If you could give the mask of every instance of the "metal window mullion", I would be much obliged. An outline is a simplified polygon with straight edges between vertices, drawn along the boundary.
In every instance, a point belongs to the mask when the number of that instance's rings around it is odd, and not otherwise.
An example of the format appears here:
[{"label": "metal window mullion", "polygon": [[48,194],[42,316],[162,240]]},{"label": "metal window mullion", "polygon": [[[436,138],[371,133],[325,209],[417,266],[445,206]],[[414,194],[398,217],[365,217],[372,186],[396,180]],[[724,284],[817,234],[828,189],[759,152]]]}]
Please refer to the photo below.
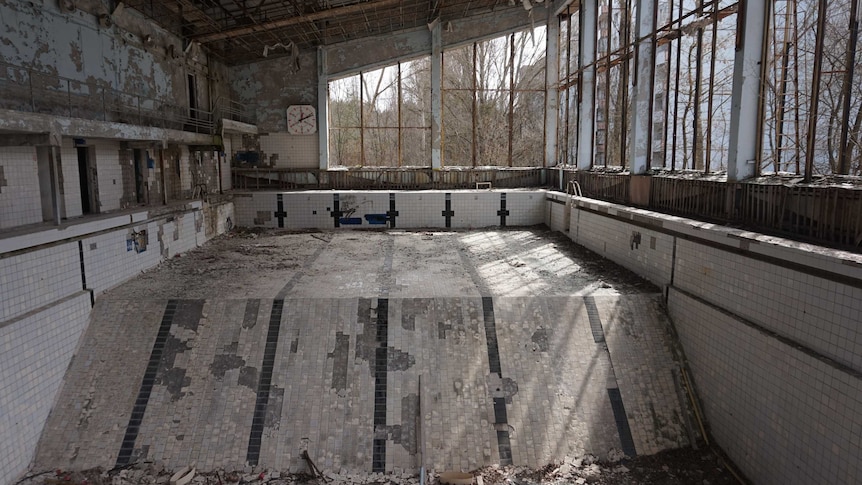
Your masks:
[{"label": "metal window mullion", "polygon": [[710,74],[708,92],[707,125],[706,132],[706,153],[704,173],[710,173],[711,164],[712,130],[712,120],[714,104],[714,88],[716,60],[717,39],[718,31],[718,4],[714,1],[713,8],[713,28],[711,44]]},{"label": "metal window mullion", "polygon": [[398,140],[398,167],[401,167],[403,162],[402,143],[402,104],[403,100],[402,95],[402,74],[401,63],[399,61],[397,67],[398,71],[397,74],[398,78],[397,81],[398,85],[397,90],[397,96]]},{"label": "metal window mullion", "polygon": [[[570,162],[569,154],[570,118],[571,87],[567,87],[566,90],[565,122],[564,149],[564,155],[565,165]],[[572,28],[571,19],[571,14],[567,14],[567,18],[566,61],[566,80],[568,83],[571,73],[571,32]]]},{"label": "metal window mullion", "polygon": [[477,143],[477,132],[478,128],[477,123],[477,102],[477,67],[476,63],[477,57],[477,43],[474,42],[472,48],[472,111],[472,144],[471,148],[472,154],[472,165],[475,169],[477,165],[477,152],[478,148]]},{"label": "metal window mullion", "polygon": [[[693,115],[694,121],[693,126],[692,149],[692,169],[696,169],[698,160],[698,151],[700,148],[698,145],[698,137],[700,133],[700,117],[701,111],[700,106],[701,90],[702,68],[703,34],[703,27],[698,27],[697,32],[697,41],[695,59],[695,69]],[[697,9],[698,17],[702,16],[703,8],[703,1],[699,0]]]},{"label": "metal window mullion", "polygon": [[[628,105],[629,67],[629,59],[622,60],[620,81],[622,88],[622,96],[620,102],[622,103],[621,116],[620,143],[620,163],[622,168],[625,169],[626,165],[627,141],[628,129]],[[625,48],[621,55],[628,56],[628,51],[636,47],[630,41],[630,22],[631,0],[625,0],[621,21],[624,26],[621,33],[620,49]]]},{"label": "metal window mullion", "polygon": [[366,164],[365,159],[365,140],[364,134],[365,130],[364,115],[364,77],[362,72],[359,73],[360,91],[360,163],[363,167]]},{"label": "metal window mullion", "polygon": [[[675,171],[675,165],[677,153],[678,128],[679,126],[678,120],[679,116],[678,110],[679,96],[679,89],[681,70],[681,61],[682,39],[683,38],[679,37],[676,39],[677,49],[675,71],[674,103],[673,124],[671,165],[671,171]],[[680,0],[679,5],[679,15],[682,16],[683,10],[683,1]]]},{"label": "metal window mullion", "polygon": [[513,164],[513,148],[514,116],[514,73],[515,67],[514,63],[515,59],[515,35],[513,32],[510,36],[510,71],[509,80],[510,84],[509,89],[508,131],[508,148],[507,163],[510,168]]}]

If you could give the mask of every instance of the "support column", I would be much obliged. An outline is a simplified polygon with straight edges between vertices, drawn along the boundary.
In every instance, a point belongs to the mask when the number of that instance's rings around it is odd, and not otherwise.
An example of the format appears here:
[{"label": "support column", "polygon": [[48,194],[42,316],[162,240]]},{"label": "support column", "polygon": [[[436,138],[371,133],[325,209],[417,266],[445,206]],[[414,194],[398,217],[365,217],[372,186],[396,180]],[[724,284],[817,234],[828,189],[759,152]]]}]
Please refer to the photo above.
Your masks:
[{"label": "support column", "polygon": [[323,47],[319,47],[318,50],[318,111],[317,115],[318,121],[319,155],[319,168],[327,171],[328,167],[329,134],[328,127],[328,79],[326,65],[326,52]]},{"label": "support column", "polygon": [[766,38],[766,28],[770,2],[741,0],[737,16],[737,42],[734,61],[727,175],[728,181],[740,181],[756,176],[758,171],[760,135],[762,131],[762,103],[760,95],[762,88],[762,60]]},{"label": "support column", "polygon": [[545,87],[546,91],[545,106],[545,150],[544,163],[545,167],[555,166],[557,159],[557,144],[558,140],[557,131],[559,104],[559,46],[560,24],[559,18],[549,9],[547,24],[546,49],[546,74]]},{"label": "support column", "polygon": [[652,107],[654,68],[654,41],[652,36],[648,36],[653,30],[654,26],[655,6],[656,0],[638,0],[637,5],[636,31],[635,38],[640,40],[636,46],[635,61],[635,75],[633,81],[633,87],[634,93],[631,126],[631,171],[633,175],[646,173],[650,167],[652,150],[651,143]]},{"label": "support column", "polygon": [[578,136],[577,168],[582,171],[591,168],[593,160],[595,133],[594,127],[595,123],[595,87],[596,69],[595,65],[596,53],[596,22],[597,0],[585,0],[581,3],[580,16],[580,44],[581,48],[580,55],[580,66],[588,66],[581,69],[581,97],[578,109],[579,113]]},{"label": "support column", "polygon": [[168,201],[168,198],[166,182],[166,169],[165,158],[164,153],[168,146],[166,140],[163,140],[160,149],[158,150],[160,173],[161,190],[162,200],[162,205],[167,205]]},{"label": "support column", "polygon": [[61,222],[61,210],[60,206],[61,202],[60,184],[59,180],[61,167],[60,166],[60,146],[56,146],[52,145],[47,147],[51,189],[51,198],[53,218],[53,224],[59,226]]},{"label": "support column", "polygon": [[431,110],[432,114],[431,133],[432,140],[431,159],[431,163],[432,169],[436,170],[442,168],[442,95],[441,91],[442,83],[442,32],[441,23],[438,19],[430,24],[432,53],[431,56]]}]

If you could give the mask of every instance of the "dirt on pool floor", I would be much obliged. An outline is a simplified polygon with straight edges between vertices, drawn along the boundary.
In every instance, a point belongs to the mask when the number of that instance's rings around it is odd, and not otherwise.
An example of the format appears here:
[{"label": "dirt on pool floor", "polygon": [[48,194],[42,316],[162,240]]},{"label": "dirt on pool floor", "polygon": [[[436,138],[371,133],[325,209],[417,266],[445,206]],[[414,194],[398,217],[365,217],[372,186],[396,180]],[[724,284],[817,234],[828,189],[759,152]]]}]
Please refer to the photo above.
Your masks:
[{"label": "dirt on pool floor", "polygon": [[[443,267],[454,270],[447,258],[460,254],[465,255],[478,266],[501,268],[507,278],[499,280],[488,291],[497,294],[565,294],[578,290],[594,294],[659,293],[660,289],[636,274],[573,243],[570,239],[543,226],[525,228],[465,231],[442,231],[370,230],[345,232],[323,231],[293,231],[266,229],[236,230],[213,239],[204,246],[172,258],[107,293],[108,297],[137,297],[144,293],[152,298],[170,298],[182,295],[187,298],[213,296],[214,291],[232,298],[251,298],[276,293],[277,289],[267,287],[267,282],[287,281],[295,273],[307,271],[303,266],[318,249],[325,247],[344,260],[360,259],[368,255],[357,253],[356,239],[366,239],[381,247],[393,240],[405,241],[397,248],[402,261],[399,271],[407,272],[430,268]],[[541,290],[530,287],[530,282],[540,282]]]},{"label": "dirt on pool floor", "polygon": [[[654,455],[615,462],[600,462],[590,455],[575,458],[559,464],[550,464],[538,470],[514,466],[503,467],[493,466],[473,471],[473,485],[553,485],[576,484],[616,485],[733,485],[746,483],[731,472],[719,452],[706,448],[695,450],[689,448],[665,451]],[[415,470],[401,471],[393,473],[341,474],[324,470],[317,476],[307,473],[285,473],[248,467],[243,470],[220,470],[195,475],[189,485],[284,485],[305,484],[309,485],[344,484],[358,485],[371,484],[419,485],[419,477]],[[15,485],[164,485],[170,483],[172,471],[152,463],[140,463],[107,471],[100,468],[81,471],[50,470],[26,476]],[[427,477],[428,485],[436,485],[441,482],[432,470]]]},{"label": "dirt on pool floor", "polygon": [[[406,273],[431,264],[439,254],[449,254],[449,260],[459,260],[457,254],[469,254],[476,267],[493,267],[512,279],[488,283],[494,294],[524,291],[551,294],[569,289],[582,289],[591,293],[659,293],[659,289],[637,275],[573,243],[563,235],[539,226],[509,230],[473,231],[400,231],[308,232],[265,230],[238,230],[214,239],[207,245],[170,260],[107,293],[107,298],[139,297],[143,294],[150,298],[212,298],[216,294],[239,298],[253,298],[270,293],[274,296],[285,281],[298,272],[313,274],[317,269],[304,266],[314,253],[325,248],[356,259],[363,256],[349,241],[360,238],[382,245],[389,239],[401,237],[405,242],[397,248],[415,253],[416,258],[404,257],[399,270]],[[647,484],[730,484],[739,483],[716,453],[710,450],[677,449],[624,461],[600,462],[590,455],[576,457],[538,469],[490,466],[474,471],[476,485],[517,485],[591,483],[612,485]],[[353,484],[390,483],[398,485],[418,485],[417,470],[396,470],[390,474],[342,474],[323,469],[325,479],[301,473],[291,474],[248,467],[241,470],[221,470],[200,474],[191,481],[191,485],[291,485],[297,483],[322,484],[326,483]],[[172,471],[156,463],[143,463],[121,469],[76,471],[52,470],[21,480],[18,485],[168,485]],[[543,285],[527,290],[514,287],[518,281],[541,281]],[[521,247],[514,254],[506,244]],[[428,485],[439,483],[432,473]]]}]

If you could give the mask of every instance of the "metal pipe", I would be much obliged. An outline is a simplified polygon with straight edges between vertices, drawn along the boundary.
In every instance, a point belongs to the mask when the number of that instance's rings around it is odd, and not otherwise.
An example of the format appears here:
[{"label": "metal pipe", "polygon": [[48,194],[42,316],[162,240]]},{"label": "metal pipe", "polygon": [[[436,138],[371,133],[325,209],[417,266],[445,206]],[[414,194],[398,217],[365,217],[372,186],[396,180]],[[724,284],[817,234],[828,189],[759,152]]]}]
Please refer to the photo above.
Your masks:
[{"label": "metal pipe", "polygon": [[844,82],[842,92],[844,96],[842,110],[842,126],[839,146],[841,151],[839,155],[838,173],[845,175],[849,173],[849,163],[852,152],[852,147],[848,140],[848,133],[850,122],[851,94],[851,89],[853,85],[854,69],[859,27],[858,12],[858,0],[851,0],[849,27],[849,38],[846,56]]}]

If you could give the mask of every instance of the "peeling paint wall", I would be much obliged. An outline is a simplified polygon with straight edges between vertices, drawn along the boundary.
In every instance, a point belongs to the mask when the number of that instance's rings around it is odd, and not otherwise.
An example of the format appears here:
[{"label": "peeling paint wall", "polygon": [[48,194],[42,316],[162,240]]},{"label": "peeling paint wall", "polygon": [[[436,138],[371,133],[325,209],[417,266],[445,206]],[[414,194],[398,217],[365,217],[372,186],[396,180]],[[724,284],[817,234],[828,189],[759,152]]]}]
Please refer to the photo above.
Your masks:
[{"label": "peeling paint wall", "polygon": [[299,59],[300,70],[296,71],[289,57],[282,57],[235,67],[230,72],[230,86],[237,95],[238,101],[254,108],[259,129],[265,132],[286,132],[286,110],[288,106],[296,104],[309,104],[317,107],[317,57],[315,52],[301,52]]},{"label": "peeling paint wall", "polygon": [[[196,76],[197,101],[200,108],[208,110],[215,95],[229,95],[226,68],[208,57],[195,45],[184,54],[181,39],[157,26],[130,8],[123,9],[112,16],[105,5],[97,0],[80,0],[73,12],[63,12],[55,0],[35,0],[31,2],[15,1],[0,1],[0,59],[14,67],[5,74],[27,84],[30,69],[43,76],[34,76],[44,87],[79,95],[101,96],[101,89],[108,88],[182,107],[188,106],[188,73]],[[100,15],[111,19],[107,28],[100,23]]]},{"label": "peeling paint wall", "polygon": [[285,133],[268,133],[260,135],[260,154],[261,166],[265,166],[281,168],[310,168],[315,169],[319,168],[318,157],[318,135],[293,135]]}]

